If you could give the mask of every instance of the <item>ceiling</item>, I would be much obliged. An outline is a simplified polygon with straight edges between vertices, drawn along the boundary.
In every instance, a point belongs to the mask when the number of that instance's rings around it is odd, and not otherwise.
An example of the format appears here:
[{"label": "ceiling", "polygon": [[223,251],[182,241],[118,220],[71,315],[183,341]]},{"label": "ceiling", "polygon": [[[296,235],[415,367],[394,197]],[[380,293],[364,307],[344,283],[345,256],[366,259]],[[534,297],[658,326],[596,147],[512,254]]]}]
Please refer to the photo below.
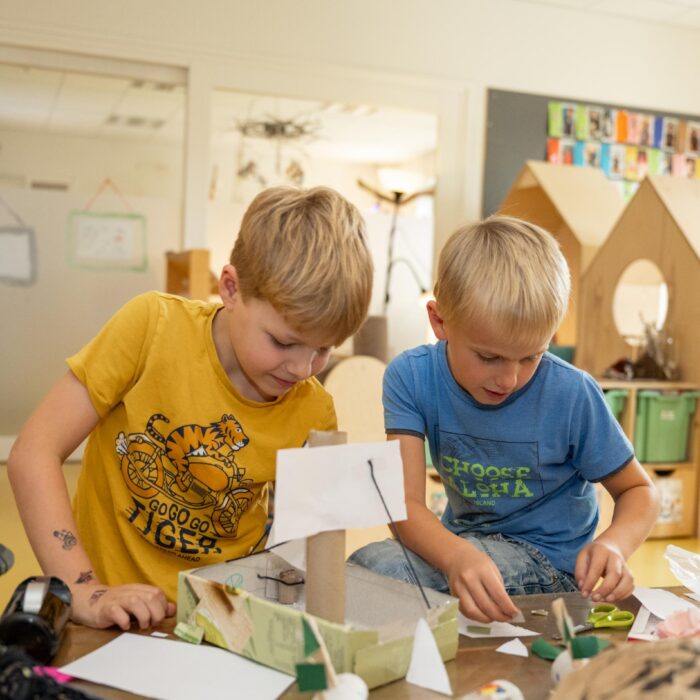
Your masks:
[{"label": "ceiling", "polygon": [[[183,139],[185,118],[185,86],[89,75],[11,65],[0,65],[0,128],[25,129],[106,137],[147,139],[155,141],[179,142]],[[315,102],[215,91],[212,101],[212,139],[215,144],[231,142],[240,138],[239,125],[248,120],[271,123],[284,121],[301,122],[313,130],[313,137],[296,140],[309,156],[320,159],[345,161],[398,163],[433,152],[437,141],[437,122],[434,115],[363,105]],[[524,3],[554,6],[576,12],[602,16],[616,15],[654,23],[663,23],[690,28],[700,28],[700,0],[515,0]]]},{"label": "ceiling", "polygon": [[[65,72],[4,64],[0,66],[0,128],[29,130],[106,137],[146,139],[161,142],[178,142],[183,139],[185,118],[185,86]],[[328,160],[362,162],[402,162],[435,151],[437,139],[437,120],[435,115],[361,105],[317,102],[246,94],[216,90],[212,98],[212,140],[214,144],[237,143],[241,137],[240,125],[253,122],[270,128],[280,124],[302,126],[312,133],[307,138],[294,139],[310,157]],[[278,131],[262,138],[287,138]]]},{"label": "ceiling", "polygon": [[694,29],[700,28],[700,0],[517,0],[522,3],[556,6],[562,8],[578,10],[591,14],[622,17],[667,24]]}]

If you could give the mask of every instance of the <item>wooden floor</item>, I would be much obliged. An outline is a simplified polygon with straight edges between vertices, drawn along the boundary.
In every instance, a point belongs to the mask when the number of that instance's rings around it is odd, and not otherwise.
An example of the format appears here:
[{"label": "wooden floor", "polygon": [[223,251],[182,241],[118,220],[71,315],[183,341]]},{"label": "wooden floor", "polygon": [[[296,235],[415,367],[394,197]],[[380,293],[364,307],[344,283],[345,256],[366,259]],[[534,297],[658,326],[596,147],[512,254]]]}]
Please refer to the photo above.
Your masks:
[{"label": "wooden floor", "polygon": [[[15,562],[13,568],[0,578],[0,610],[4,608],[16,586],[28,576],[40,574],[41,572],[24,533],[17,511],[7,477],[6,464],[0,464],[0,543],[14,552]],[[673,576],[663,555],[667,545],[671,543],[688,550],[700,553],[700,540],[696,538],[679,538],[670,540],[650,540],[644,543],[630,559],[629,563],[638,585],[653,586],[678,585],[677,579]],[[386,528],[372,528],[367,530],[348,531],[348,553],[367,542],[385,537]],[[65,472],[70,492],[74,492],[79,470],[79,464],[66,464]]]}]

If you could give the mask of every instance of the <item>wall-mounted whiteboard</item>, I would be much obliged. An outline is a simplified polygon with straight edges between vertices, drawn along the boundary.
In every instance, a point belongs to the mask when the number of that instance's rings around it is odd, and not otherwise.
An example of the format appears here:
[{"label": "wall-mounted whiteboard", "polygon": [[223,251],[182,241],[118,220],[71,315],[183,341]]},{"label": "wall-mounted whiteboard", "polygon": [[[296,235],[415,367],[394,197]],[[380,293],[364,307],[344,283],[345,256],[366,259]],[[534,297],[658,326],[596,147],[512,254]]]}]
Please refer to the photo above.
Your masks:
[{"label": "wall-mounted whiteboard", "polygon": [[140,214],[122,213],[109,213],[82,211],[74,211],[69,214],[67,238],[67,251],[69,263],[77,267],[108,269],[126,269],[142,271],[147,269],[146,240],[146,218]]},{"label": "wall-mounted whiteboard", "polygon": [[21,225],[0,227],[0,281],[8,284],[31,285],[36,281],[37,272],[36,255],[36,246],[34,229]]}]

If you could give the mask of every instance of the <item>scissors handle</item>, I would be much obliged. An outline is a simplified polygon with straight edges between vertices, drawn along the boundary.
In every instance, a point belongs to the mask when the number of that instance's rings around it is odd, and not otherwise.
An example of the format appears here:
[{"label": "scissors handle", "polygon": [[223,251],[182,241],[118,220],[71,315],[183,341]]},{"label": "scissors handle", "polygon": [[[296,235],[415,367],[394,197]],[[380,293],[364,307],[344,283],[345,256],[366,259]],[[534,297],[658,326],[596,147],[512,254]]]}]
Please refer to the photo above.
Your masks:
[{"label": "scissors handle", "polygon": [[635,618],[634,614],[628,611],[616,610],[607,615],[598,619],[592,623],[595,628],[607,627],[614,628],[630,628]]}]

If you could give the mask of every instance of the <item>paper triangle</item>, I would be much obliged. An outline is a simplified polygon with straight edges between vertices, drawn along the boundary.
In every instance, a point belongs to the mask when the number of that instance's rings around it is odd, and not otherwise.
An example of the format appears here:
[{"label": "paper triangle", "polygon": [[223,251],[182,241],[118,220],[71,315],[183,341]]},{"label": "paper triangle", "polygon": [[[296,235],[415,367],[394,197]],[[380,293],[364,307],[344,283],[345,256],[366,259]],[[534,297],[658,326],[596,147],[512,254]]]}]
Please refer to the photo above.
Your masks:
[{"label": "paper triangle", "polygon": [[516,638],[499,646],[495,650],[496,652],[525,657],[528,657],[528,650],[521,640]]},{"label": "paper triangle", "polygon": [[426,620],[422,617],[418,622],[415,633],[410,664],[406,677],[406,681],[415,685],[447,695],[452,696],[452,690],[448,675],[434,637]]},{"label": "paper triangle", "polygon": [[314,632],[305,618],[302,618],[304,646],[304,657],[308,657],[318,650],[320,648],[320,644]]}]

